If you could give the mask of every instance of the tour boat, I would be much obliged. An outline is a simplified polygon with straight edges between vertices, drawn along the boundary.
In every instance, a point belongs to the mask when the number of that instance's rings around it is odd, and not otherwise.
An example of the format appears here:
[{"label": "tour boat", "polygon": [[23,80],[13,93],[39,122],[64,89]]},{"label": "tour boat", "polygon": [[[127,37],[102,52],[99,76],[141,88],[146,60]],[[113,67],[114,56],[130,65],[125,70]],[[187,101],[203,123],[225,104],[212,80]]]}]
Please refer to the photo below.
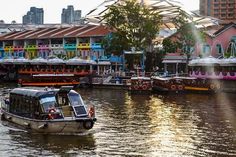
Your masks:
[{"label": "tour boat", "polygon": [[[73,58],[66,61],[64,61],[58,58],[52,58],[47,60],[42,58],[37,58],[32,60],[29,64],[23,64],[18,66],[18,84],[21,86],[64,86],[69,85],[74,86],[78,86],[82,84],[90,85],[89,78],[92,73],[92,65],[93,63],[87,60],[83,60],[79,58]],[[84,77],[86,77],[86,83],[84,78]],[[82,83],[81,79],[83,79]]]},{"label": "tour boat", "polygon": [[207,92],[217,92],[221,87],[219,83],[213,80],[205,79],[201,78],[189,77],[165,77],[153,76],[152,79],[152,87],[153,91],[160,92],[186,92],[190,91]]},{"label": "tour boat", "polygon": [[84,103],[79,93],[75,91],[69,86],[63,86],[59,89],[32,87],[16,88],[10,91],[9,98],[4,100],[1,105],[1,119],[18,125],[29,131],[38,133],[51,134],[76,134],[85,132],[93,127],[96,120],[95,115],[95,111],[93,105],[87,108]]},{"label": "tour boat", "polygon": [[79,78],[75,77],[74,74],[35,74],[33,75],[28,77],[24,79],[20,79],[18,80],[18,84],[21,86],[40,86],[44,87],[47,86],[49,87],[54,86],[52,87],[66,86],[68,85],[76,87],[79,86],[80,82]]},{"label": "tour boat", "polygon": [[137,77],[131,77],[130,82],[131,80],[131,83],[129,89],[132,93],[143,92],[150,92],[152,90],[152,86],[150,77],[145,77],[139,76]]},{"label": "tour boat", "polygon": [[182,91],[184,90],[184,86],[182,80],[180,79],[175,78],[177,79],[175,79],[171,77],[165,77],[153,76],[151,77],[152,81],[152,90],[155,92],[173,92]]}]

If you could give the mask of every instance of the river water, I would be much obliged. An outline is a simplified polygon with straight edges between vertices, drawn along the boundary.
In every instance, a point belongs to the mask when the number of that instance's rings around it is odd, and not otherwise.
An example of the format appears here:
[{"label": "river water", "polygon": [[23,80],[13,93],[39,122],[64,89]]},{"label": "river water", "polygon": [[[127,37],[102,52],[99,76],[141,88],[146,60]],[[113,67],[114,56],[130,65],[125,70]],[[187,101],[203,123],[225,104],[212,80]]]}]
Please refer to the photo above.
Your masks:
[{"label": "river water", "polygon": [[211,94],[180,94],[160,95],[156,94],[148,95],[131,95],[127,92],[123,90],[106,90],[90,89],[79,91],[86,103],[95,105],[97,121],[93,129],[84,135],[72,136],[50,135],[31,134],[17,128],[7,126],[2,123],[0,125],[0,156],[148,156],[152,157],[161,156],[236,156],[236,94],[223,93]]}]

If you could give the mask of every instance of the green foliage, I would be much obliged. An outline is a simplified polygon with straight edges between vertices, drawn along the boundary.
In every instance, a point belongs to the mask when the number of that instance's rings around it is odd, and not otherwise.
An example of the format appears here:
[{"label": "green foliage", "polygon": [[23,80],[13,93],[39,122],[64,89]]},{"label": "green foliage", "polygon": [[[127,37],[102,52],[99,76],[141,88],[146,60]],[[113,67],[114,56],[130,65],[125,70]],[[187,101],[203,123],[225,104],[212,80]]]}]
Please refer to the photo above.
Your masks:
[{"label": "green foliage", "polygon": [[164,39],[162,43],[163,47],[165,53],[175,53],[179,47],[180,48],[181,48],[181,44],[179,42],[175,42],[170,39],[171,38],[168,38]]},{"label": "green foliage", "polygon": [[104,38],[103,37],[102,44],[102,45],[105,50],[107,54],[111,54],[111,53],[115,55],[121,55],[121,52],[123,52],[123,50],[128,49],[128,47],[127,43],[125,39],[121,40],[122,38],[120,35],[115,32],[111,34],[110,34]]},{"label": "green foliage", "polygon": [[231,53],[229,52],[225,52],[224,54],[224,58],[229,58],[231,55]]},{"label": "green foliage", "polygon": [[[190,47],[188,48],[189,50],[191,46],[192,47],[198,42],[202,42],[204,39],[205,38],[204,33],[195,27],[195,23],[194,22],[190,22],[186,19],[189,19],[188,15],[184,12],[183,11],[179,11],[179,15],[171,21],[175,24],[175,25],[177,28],[178,36],[178,40],[181,44],[183,48],[186,47]],[[190,53],[188,52],[184,51],[186,52],[184,53]],[[187,51],[187,48],[186,49]]]},{"label": "green foliage", "polygon": [[118,3],[109,7],[109,11],[104,16],[104,20],[106,21],[107,25],[114,29],[114,32],[111,39],[105,39],[104,46],[107,51],[116,51],[127,50],[134,46],[138,50],[143,50],[149,46],[152,42],[159,30],[159,27],[161,23],[161,19],[158,13],[143,5],[142,5],[135,0],[128,0],[121,3]]},{"label": "green foliage", "polygon": [[179,11],[179,15],[173,19],[172,18],[172,22],[177,26],[178,37],[177,35],[177,41],[182,49],[182,53],[186,54],[187,58],[186,65],[186,73],[188,70],[188,63],[192,53],[194,49],[193,49],[196,44],[197,43],[201,43],[204,41],[205,37],[204,33],[200,30],[195,27],[195,23],[193,22],[189,22],[188,19],[191,19],[185,12],[181,11]]}]

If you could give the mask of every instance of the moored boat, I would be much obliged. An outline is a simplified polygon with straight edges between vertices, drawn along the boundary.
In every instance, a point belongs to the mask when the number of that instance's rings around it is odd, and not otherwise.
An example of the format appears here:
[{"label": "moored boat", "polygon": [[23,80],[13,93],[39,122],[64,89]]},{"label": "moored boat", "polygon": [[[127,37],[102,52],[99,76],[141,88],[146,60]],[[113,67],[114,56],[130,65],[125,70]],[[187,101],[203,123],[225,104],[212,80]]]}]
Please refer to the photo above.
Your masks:
[{"label": "moored boat", "polygon": [[132,93],[146,92],[150,92],[152,90],[152,86],[150,77],[143,77],[139,76],[141,77],[131,77],[130,82],[131,80],[131,83],[129,89]]},{"label": "moored boat", "polygon": [[194,77],[163,77],[153,76],[152,79],[152,90],[158,92],[188,92],[192,91],[205,92],[216,92],[220,90],[221,88],[221,84],[218,82],[213,80],[196,78]]},{"label": "moored boat", "polygon": [[212,93],[219,91],[221,87],[221,85],[218,81],[207,79],[202,78],[188,77],[176,77],[173,79],[176,79],[181,80],[181,81],[183,85],[183,90],[186,92],[190,92],[191,90],[191,92],[195,91],[200,92],[214,92]]},{"label": "moored boat", "polygon": [[20,79],[18,80],[18,84],[21,86],[43,86],[41,87],[50,86],[48,87],[54,86],[52,87],[66,86],[68,85],[76,87],[80,84],[80,82],[79,78],[75,77],[74,74],[36,74],[29,77],[30,78]]},{"label": "moored boat", "polygon": [[151,77],[152,79],[153,85],[152,87],[153,91],[160,92],[176,92],[183,91],[184,89],[184,85],[182,81],[182,79],[175,78],[171,77],[165,77],[153,76]]},{"label": "moored boat", "polygon": [[43,88],[27,87],[29,88],[17,88],[13,89],[10,93],[9,98],[4,100],[1,105],[1,119],[17,124],[31,132],[41,133],[48,134],[75,134],[85,132],[93,127],[96,120],[94,107],[86,108],[86,107],[79,93],[73,90],[72,91],[72,87],[64,86],[59,89]]}]

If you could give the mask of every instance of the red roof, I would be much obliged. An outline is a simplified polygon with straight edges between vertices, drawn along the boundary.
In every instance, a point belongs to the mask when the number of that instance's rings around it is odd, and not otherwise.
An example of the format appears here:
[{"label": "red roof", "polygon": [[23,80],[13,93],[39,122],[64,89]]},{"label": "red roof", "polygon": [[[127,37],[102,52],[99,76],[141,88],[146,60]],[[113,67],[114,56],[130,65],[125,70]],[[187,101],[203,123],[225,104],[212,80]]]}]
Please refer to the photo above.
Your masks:
[{"label": "red roof", "polygon": [[82,26],[78,26],[80,27],[69,27],[65,29],[54,33],[55,34],[50,35],[50,38],[63,38],[65,34],[70,33],[68,32],[72,32],[76,30]]},{"label": "red roof", "polygon": [[56,29],[54,28],[46,28],[44,29],[38,29],[38,31],[35,31],[25,37],[25,39],[34,39],[38,38],[38,36],[42,34],[50,31]]},{"label": "red roof", "polygon": [[15,40],[34,39],[44,39],[57,38],[72,37],[76,38],[77,37],[87,37],[100,36],[104,36],[111,32],[108,28],[104,26],[90,25],[84,25],[82,26],[63,27],[59,28],[41,28],[34,30],[28,30],[11,32],[0,36],[0,40],[2,41],[9,40]]},{"label": "red roof", "polygon": [[111,32],[107,27],[103,26],[96,26],[96,27],[89,29],[86,31],[85,31],[78,35],[78,37],[85,37],[100,36],[104,36],[110,33]]},{"label": "red roof", "polygon": [[24,31],[16,31],[12,33],[6,34],[5,36],[1,37],[1,40],[14,40],[14,36],[15,37],[19,35],[21,35],[30,31],[31,30],[28,30]]},{"label": "red roof", "polygon": [[83,26],[79,28],[74,31],[72,31],[64,35],[66,37],[77,37],[77,33],[78,34],[85,31],[94,27],[94,25],[86,25],[84,26]]},{"label": "red roof", "polygon": [[15,31],[6,33],[0,35],[0,40],[4,40],[6,36],[10,36],[16,34],[14,33],[19,33],[19,31]]}]

